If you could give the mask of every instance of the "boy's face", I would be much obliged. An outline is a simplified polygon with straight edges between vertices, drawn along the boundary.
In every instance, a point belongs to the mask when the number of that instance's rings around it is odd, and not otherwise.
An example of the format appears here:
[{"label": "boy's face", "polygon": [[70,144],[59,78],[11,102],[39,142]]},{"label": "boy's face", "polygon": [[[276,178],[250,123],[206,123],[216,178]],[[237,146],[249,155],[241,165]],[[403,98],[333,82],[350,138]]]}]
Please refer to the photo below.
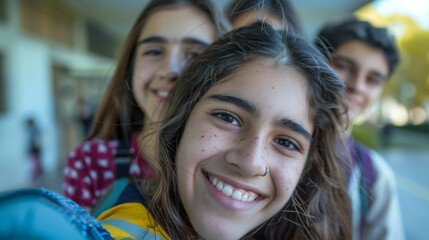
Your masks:
[{"label": "boy's face", "polygon": [[346,99],[346,103],[348,104],[350,121],[352,120],[369,108],[380,96],[387,80],[389,75],[388,63],[382,50],[373,47],[359,40],[353,40],[342,45],[335,50],[333,54],[332,67],[340,77],[345,81],[347,86]]}]

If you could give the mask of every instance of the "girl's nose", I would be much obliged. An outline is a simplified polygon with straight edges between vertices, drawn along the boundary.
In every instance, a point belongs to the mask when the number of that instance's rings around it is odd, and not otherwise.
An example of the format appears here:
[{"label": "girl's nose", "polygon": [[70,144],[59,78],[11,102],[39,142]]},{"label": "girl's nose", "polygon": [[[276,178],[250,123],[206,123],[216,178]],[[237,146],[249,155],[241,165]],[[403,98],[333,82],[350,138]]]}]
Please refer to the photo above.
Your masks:
[{"label": "girl's nose", "polygon": [[160,75],[161,79],[173,82],[177,81],[179,76],[183,69],[184,65],[184,63],[181,57],[180,51],[173,49],[168,55],[165,59],[164,64],[163,62],[162,67]]},{"label": "girl's nose", "polygon": [[269,170],[267,163],[268,158],[266,148],[266,144],[264,140],[256,136],[255,138],[247,140],[239,141],[233,145],[231,149],[226,155],[226,161],[230,164],[242,175],[248,177],[262,176],[266,176]]}]

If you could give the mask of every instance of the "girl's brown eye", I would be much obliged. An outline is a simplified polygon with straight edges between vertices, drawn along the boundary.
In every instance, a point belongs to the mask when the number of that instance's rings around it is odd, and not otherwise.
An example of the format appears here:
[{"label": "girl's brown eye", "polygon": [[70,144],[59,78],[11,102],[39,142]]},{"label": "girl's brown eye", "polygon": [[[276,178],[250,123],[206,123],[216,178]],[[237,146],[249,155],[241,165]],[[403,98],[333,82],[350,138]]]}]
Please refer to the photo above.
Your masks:
[{"label": "girl's brown eye", "polygon": [[230,113],[226,112],[216,112],[212,114],[215,117],[223,121],[233,125],[240,126],[242,126],[241,125],[237,117],[234,115]]},{"label": "girl's brown eye", "polygon": [[143,54],[143,55],[150,56],[158,56],[162,54],[162,50],[160,49],[150,49],[146,50]]},{"label": "girl's brown eye", "polygon": [[277,138],[273,140],[275,142],[288,150],[295,151],[299,151],[298,143],[297,145],[296,142],[288,138]]}]

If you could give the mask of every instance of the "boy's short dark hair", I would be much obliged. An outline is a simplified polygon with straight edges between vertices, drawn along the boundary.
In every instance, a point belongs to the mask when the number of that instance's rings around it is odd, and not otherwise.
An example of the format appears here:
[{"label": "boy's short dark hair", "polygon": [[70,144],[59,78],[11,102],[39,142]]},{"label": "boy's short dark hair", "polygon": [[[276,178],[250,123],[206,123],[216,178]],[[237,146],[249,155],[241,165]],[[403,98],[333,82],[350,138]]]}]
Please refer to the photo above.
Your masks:
[{"label": "boy's short dark hair", "polygon": [[354,40],[358,40],[383,51],[387,61],[389,69],[389,76],[392,74],[399,61],[399,56],[397,47],[395,42],[395,38],[390,34],[386,28],[382,27],[375,27],[368,22],[353,18],[342,22],[329,24],[325,25],[320,31],[316,39],[316,44],[321,51],[327,56],[336,50],[337,48],[346,43]]}]

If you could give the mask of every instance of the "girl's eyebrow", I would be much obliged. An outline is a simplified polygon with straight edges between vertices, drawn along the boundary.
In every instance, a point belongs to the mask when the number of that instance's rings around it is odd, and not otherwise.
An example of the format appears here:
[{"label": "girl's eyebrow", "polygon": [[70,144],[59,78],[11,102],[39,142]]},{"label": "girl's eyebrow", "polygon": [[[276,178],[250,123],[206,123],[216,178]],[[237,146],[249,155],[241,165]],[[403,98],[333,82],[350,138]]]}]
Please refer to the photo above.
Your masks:
[{"label": "girl's eyebrow", "polygon": [[256,117],[260,117],[260,113],[257,108],[254,104],[248,101],[234,96],[226,95],[212,95],[208,97],[208,99],[223,102],[234,105],[243,110]]},{"label": "girl's eyebrow", "polygon": [[160,36],[152,36],[150,37],[149,37],[142,39],[137,42],[137,46],[142,44],[153,43],[165,43],[169,41],[165,38]]},{"label": "girl's eyebrow", "polygon": [[288,118],[283,118],[278,120],[276,120],[274,125],[276,126],[280,126],[285,128],[293,130],[293,131],[298,133],[301,135],[310,142],[312,139],[312,135],[300,124]]},{"label": "girl's eyebrow", "polygon": [[[151,36],[140,40],[137,42],[137,46],[144,44],[151,43],[167,43],[169,40],[167,38],[160,36]],[[187,37],[181,40],[181,42],[185,44],[191,44],[195,45],[208,46],[210,43],[207,42],[193,37]]]},{"label": "girl's eyebrow", "polygon": [[[211,95],[206,99],[223,102],[234,105],[239,108],[247,112],[252,115],[257,119],[261,114],[257,107],[252,103],[244,99],[238,97],[227,95]],[[274,122],[273,126],[278,126],[289,129],[303,136],[303,137],[311,142],[312,136],[302,125],[295,121],[291,119],[287,118],[282,118]]]},{"label": "girl's eyebrow", "polygon": [[204,46],[208,46],[210,43],[193,37],[188,37],[182,40],[182,42],[186,44],[192,44]]}]

